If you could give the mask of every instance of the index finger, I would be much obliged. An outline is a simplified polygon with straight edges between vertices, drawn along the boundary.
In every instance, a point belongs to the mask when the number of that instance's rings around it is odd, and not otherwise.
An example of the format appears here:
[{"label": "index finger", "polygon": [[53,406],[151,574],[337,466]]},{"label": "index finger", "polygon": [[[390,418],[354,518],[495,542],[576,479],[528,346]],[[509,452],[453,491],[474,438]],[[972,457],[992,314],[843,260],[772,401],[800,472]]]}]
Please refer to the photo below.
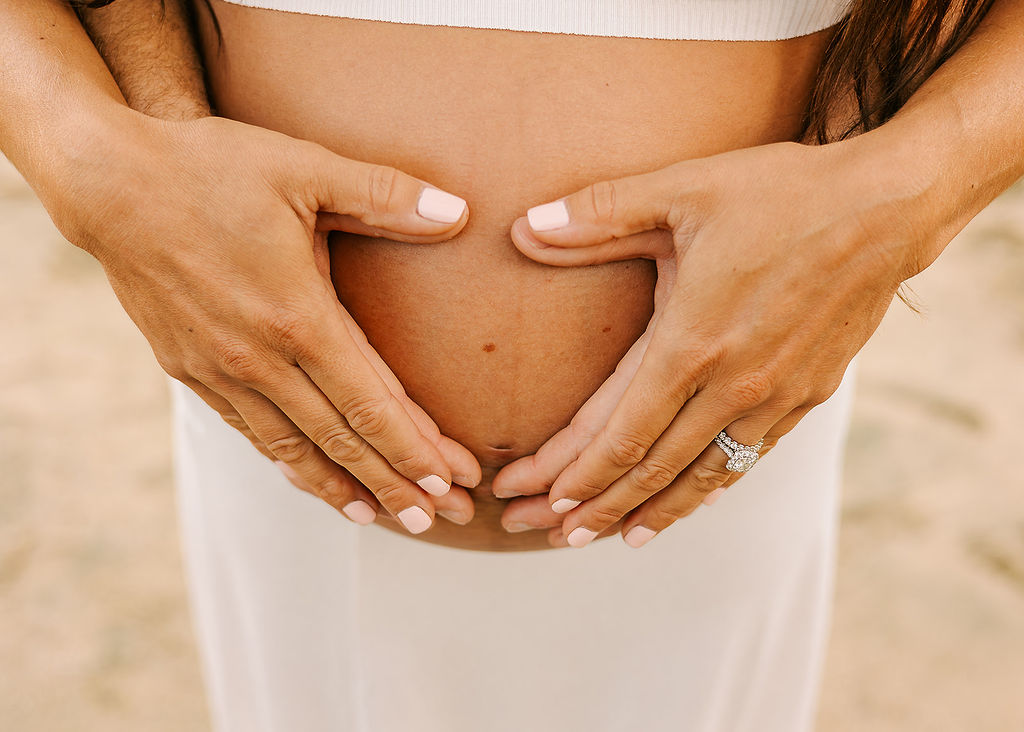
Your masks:
[{"label": "index finger", "polygon": [[[321,324],[324,328],[313,347],[307,346],[296,357],[297,364],[335,407],[353,430],[391,464],[396,471],[433,495],[444,495],[453,483],[450,468],[435,444],[421,432],[410,415],[353,341],[341,318],[331,317]],[[320,431],[311,426],[295,423],[307,434],[316,434]]]},{"label": "index finger", "polygon": [[687,369],[666,328],[655,326],[650,345],[637,370],[605,426],[572,464],[565,469],[552,485],[549,498],[561,513],[570,510],[578,503],[597,495],[643,459],[649,449],[671,423],[683,405],[697,390],[693,368]]}]

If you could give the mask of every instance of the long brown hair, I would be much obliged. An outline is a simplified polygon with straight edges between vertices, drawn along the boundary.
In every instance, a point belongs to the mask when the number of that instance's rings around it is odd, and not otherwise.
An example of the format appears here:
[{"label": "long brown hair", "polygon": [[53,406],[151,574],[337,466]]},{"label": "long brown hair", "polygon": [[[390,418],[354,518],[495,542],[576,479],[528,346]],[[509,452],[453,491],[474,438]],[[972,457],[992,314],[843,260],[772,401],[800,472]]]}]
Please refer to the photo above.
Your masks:
[{"label": "long brown hair", "polygon": [[992,4],[992,0],[852,0],[848,14],[840,23],[824,55],[805,120],[805,141],[823,144],[876,128],[892,117],[935,70],[953,55],[976,28]]}]

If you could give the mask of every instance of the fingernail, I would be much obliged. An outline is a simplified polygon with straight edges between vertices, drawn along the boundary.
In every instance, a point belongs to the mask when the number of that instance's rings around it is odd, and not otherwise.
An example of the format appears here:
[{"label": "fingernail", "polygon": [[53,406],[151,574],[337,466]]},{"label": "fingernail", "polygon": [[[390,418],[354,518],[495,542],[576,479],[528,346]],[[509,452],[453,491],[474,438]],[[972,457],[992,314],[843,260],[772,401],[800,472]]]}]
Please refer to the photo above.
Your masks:
[{"label": "fingernail", "polygon": [[531,228],[535,231],[545,231],[556,230],[569,224],[569,214],[564,200],[560,200],[531,208],[527,212],[527,217]]},{"label": "fingernail", "polygon": [[463,474],[455,474],[452,481],[460,485],[468,488],[472,488],[479,484],[479,480]]},{"label": "fingernail", "polygon": [[461,512],[455,511],[438,510],[437,514],[454,523],[460,525],[466,525],[471,519],[465,514]]},{"label": "fingernail", "polygon": [[640,548],[653,538],[658,533],[646,527],[638,525],[628,531],[624,537],[625,543],[634,548]]},{"label": "fingernail", "polygon": [[518,522],[514,522],[508,524],[505,528],[508,533],[520,533],[532,530],[534,527],[524,523]]},{"label": "fingernail", "polygon": [[430,475],[417,481],[417,483],[423,490],[432,495],[437,496],[442,496],[448,493],[450,486],[444,479],[436,475]]},{"label": "fingernail", "polygon": [[397,518],[410,533],[414,534],[418,534],[430,528],[431,520],[428,514],[421,508],[417,506],[412,506],[398,513]]},{"label": "fingernail", "polygon": [[462,198],[435,188],[425,187],[418,198],[417,213],[422,217],[432,221],[443,223],[454,223],[460,219],[466,209],[466,203]]},{"label": "fingernail", "polygon": [[708,506],[713,505],[725,491],[725,487],[720,487],[710,493],[703,499],[703,503]]},{"label": "fingernail", "polygon": [[566,540],[570,546],[577,548],[583,547],[590,543],[597,535],[597,531],[593,531],[581,526],[573,530],[566,538]]},{"label": "fingernail", "polygon": [[343,507],[343,513],[359,525],[368,525],[373,523],[376,517],[376,513],[370,505],[361,500],[357,500],[351,502]]},{"label": "fingernail", "polygon": [[563,498],[554,502],[551,507],[555,513],[563,514],[568,512],[580,504],[580,501],[567,498]]}]

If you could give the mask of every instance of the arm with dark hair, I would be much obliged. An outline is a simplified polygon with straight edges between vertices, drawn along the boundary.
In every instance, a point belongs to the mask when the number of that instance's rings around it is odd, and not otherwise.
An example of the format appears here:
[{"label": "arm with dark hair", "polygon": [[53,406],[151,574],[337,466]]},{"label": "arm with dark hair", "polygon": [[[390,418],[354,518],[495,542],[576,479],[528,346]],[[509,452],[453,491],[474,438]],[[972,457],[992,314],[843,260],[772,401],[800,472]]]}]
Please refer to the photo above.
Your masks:
[{"label": "arm with dark hair", "polygon": [[182,0],[117,0],[116,4],[97,7],[79,7],[78,14],[82,23],[119,86],[131,108],[152,116],[172,120],[185,120],[208,116],[210,109],[206,94],[201,63],[194,42],[188,10]]},{"label": "arm with dark hair", "polygon": [[339,303],[329,277],[326,232],[317,227],[321,210],[341,229],[414,243],[439,242],[456,234],[467,222],[465,203],[395,169],[348,160],[316,145],[241,123],[207,116],[198,64],[177,0],[160,4],[158,0],[123,0],[86,16],[129,99],[149,115],[132,110],[66,0],[4,0],[0,20],[0,148],[22,172],[66,237],[99,259],[121,303],[148,340],[165,371],[187,385],[269,456],[290,466],[294,482],[363,524],[390,513],[416,534],[430,526],[436,508],[464,523],[473,516],[473,502],[464,489],[449,484],[477,485],[481,469],[467,449],[440,434],[434,422],[415,405]]}]

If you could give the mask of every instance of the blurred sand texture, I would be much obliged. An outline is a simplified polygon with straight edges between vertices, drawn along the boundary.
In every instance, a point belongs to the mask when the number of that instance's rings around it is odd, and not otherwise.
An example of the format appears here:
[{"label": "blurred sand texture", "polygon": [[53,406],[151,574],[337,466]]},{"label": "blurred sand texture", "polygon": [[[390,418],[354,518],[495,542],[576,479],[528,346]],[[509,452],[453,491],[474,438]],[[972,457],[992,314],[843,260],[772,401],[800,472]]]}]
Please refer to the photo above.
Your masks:
[{"label": "blurred sand texture", "polygon": [[[912,283],[924,313],[919,317],[897,302],[862,356],[858,399],[848,455],[834,632],[828,659],[818,728],[825,731],[1024,731],[1024,184],[1018,184],[979,216],[930,270]],[[159,732],[209,729],[185,597],[176,534],[165,381],[144,340],[120,308],[96,262],[62,240],[31,191],[7,162],[0,159],[0,678],[0,729],[24,732],[145,730]]]}]

